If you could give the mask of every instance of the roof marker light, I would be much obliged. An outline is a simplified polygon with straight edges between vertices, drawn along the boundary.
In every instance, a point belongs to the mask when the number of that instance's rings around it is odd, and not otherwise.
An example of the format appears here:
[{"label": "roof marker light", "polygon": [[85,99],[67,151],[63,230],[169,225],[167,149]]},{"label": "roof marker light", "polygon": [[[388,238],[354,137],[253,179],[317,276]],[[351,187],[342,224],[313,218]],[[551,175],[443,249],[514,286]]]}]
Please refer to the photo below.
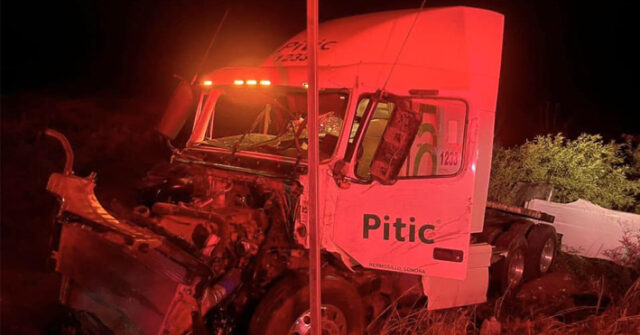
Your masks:
[{"label": "roof marker light", "polygon": [[244,84],[244,80],[237,79],[233,81],[233,84],[236,85],[242,85]]},{"label": "roof marker light", "polygon": [[205,86],[212,86],[212,84],[213,84],[211,80],[206,80],[201,83]]},{"label": "roof marker light", "polygon": [[260,80],[259,84],[263,86],[267,86],[271,85],[271,81],[269,80]]},{"label": "roof marker light", "polygon": [[257,80],[253,79],[248,79],[250,80],[246,80],[246,84],[249,85],[253,86],[257,85]]}]

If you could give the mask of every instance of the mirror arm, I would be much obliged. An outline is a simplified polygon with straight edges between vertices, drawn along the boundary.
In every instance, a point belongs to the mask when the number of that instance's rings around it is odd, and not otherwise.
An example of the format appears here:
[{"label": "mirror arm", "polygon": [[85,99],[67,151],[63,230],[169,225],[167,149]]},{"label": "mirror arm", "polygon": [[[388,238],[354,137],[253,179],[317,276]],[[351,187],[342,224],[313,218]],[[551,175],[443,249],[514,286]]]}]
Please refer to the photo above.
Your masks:
[{"label": "mirror arm", "polygon": [[343,160],[338,160],[334,165],[331,171],[333,179],[338,187],[344,189],[348,189],[350,186],[353,179],[345,175],[345,171],[347,168],[347,163]]}]

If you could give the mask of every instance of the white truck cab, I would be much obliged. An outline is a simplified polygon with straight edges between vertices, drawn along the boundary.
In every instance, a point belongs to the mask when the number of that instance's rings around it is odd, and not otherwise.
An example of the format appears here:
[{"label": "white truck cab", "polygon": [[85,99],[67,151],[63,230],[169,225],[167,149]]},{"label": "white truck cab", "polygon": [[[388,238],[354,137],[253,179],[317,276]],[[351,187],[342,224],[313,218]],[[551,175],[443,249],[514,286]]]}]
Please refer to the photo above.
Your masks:
[{"label": "white truck cab", "polygon": [[[318,71],[320,94],[321,143],[320,216],[322,224],[322,247],[328,251],[338,253],[346,265],[421,275],[428,284],[430,277],[453,279],[459,284],[477,287],[473,302],[486,293],[488,275],[474,276],[473,283],[465,283],[469,266],[482,267],[487,274],[491,250],[486,244],[470,245],[471,233],[482,232],[488,187],[502,44],[503,16],[491,11],[462,7],[418,11],[412,10],[376,13],[334,20],[320,25]],[[285,114],[287,109],[302,121],[306,112],[306,37],[304,31],[285,43],[258,68],[222,68],[202,77],[203,88],[194,129],[187,150],[229,151],[221,141],[241,134],[255,119],[259,124],[252,135],[267,141],[278,136],[277,121],[270,114]],[[400,137],[410,146],[402,161],[394,162],[398,170],[390,180],[383,180],[372,173],[374,156],[382,143],[389,142],[390,150],[398,150],[391,144]],[[267,153],[255,144],[245,150],[239,147],[234,155],[295,162],[297,153]],[[307,238],[306,201],[303,193],[301,211],[294,230],[296,239],[306,245]],[[391,115],[400,108],[416,120],[411,127],[405,120],[390,121]],[[244,106],[248,113],[241,115],[240,108],[229,108],[230,103]],[[270,99],[275,99],[288,106],[271,103]],[[239,125],[236,131],[229,131],[230,125]],[[303,151],[300,165],[306,165]],[[468,263],[472,255],[479,260]],[[458,304],[465,304],[465,299],[457,299]]]}]

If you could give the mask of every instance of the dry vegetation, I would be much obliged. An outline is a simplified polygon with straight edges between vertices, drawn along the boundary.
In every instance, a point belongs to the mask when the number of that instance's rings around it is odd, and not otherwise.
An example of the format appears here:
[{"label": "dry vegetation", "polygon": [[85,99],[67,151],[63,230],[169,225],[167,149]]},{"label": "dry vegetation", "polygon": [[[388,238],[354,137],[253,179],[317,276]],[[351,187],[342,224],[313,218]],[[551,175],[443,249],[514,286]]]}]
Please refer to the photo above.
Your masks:
[{"label": "dry vegetation", "polygon": [[[402,312],[395,306],[390,312],[382,329],[381,334],[404,334],[408,335],[427,334],[554,334],[568,335],[573,334],[640,334],[640,314],[638,310],[638,301],[640,301],[640,281],[636,281],[625,296],[617,303],[600,312],[597,306],[590,306],[576,307],[560,311],[552,315],[537,315],[532,318],[526,318],[514,317],[503,311],[500,318],[491,317],[479,325],[479,307],[467,307],[451,309],[440,311],[427,311],[425,307],[416,308]],[[588,312],[584,318],[567,322],[562,320],[564,316],[577,312]],[[495,300],[494,305],[500,305],[500,300]]]},{"label": "dry vegetation", "polygon": [[578,256],[564,254],[554,267],[553,272],[542,278],[525,284],[519,292],[491,298],[486,304],[435,311],[427,311],[426,300],[417,301],[410,306],[393,303],[389,309],[385,310],[376,330],[381,334],[407,335],[430,334],[474,334],[487,335],[510,334],[547,334],[551,335],[596,334],[612,335],[625,334],[640,334],[640,279],[632,269],[619,267],[611,263],[585,259]]}]

